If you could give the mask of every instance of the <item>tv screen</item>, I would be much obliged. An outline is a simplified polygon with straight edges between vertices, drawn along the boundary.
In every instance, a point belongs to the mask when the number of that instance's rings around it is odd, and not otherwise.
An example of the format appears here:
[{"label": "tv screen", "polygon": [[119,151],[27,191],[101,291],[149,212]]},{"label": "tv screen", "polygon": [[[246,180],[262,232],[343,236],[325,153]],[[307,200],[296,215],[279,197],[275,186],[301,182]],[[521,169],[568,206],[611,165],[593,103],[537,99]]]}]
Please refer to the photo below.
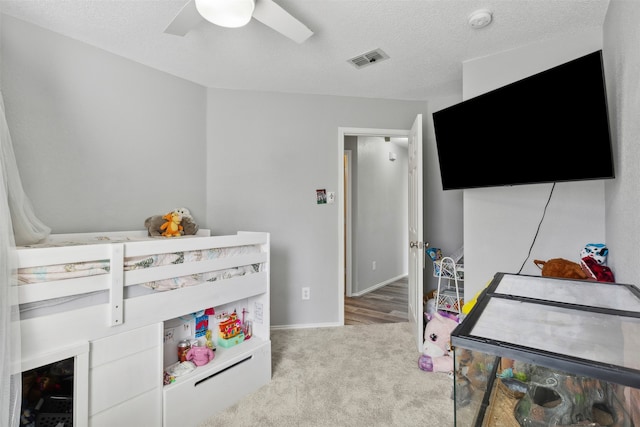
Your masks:
[{"label": "tv screen", "polygon": [[433,113],[434,128],[443,190],[614,178],[613,156],[610,133],[602,56],[602,51],[597,51]]}]

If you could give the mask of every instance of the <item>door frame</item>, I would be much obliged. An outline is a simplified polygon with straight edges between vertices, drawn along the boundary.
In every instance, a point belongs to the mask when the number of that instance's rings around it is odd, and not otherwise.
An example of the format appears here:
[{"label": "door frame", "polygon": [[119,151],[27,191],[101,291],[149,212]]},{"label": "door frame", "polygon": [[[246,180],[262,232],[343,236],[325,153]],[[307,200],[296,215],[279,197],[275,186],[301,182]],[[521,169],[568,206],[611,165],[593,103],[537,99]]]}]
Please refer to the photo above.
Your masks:
[{"label": "door frame", "polygon": [[345,290],[347,298],[353,296],[353,276],[352,221],[352,180],[353,176],[352,159],[352,150],[344,150],[343,161],[343,177],[345,168],[347,182],[344,183],[344,198],[346,205],[346,211],[344,214],[347,223],[343,225],[344,229],[349,232],[344,237],[345,259],[345,271],[343,276],[345,277]]},{"label": "door frame", "polygon": [[[345,184],[344,179],[344,140],[345,136],[367,136],[390,137],[409,137],[411,129],[388,129],[368,128],[346,127],[339,127],[338,130],[338,188],[343,189]],[[345,268],[345,246],[344,197],[338,197],[338,231],[339,235],[338,262],[339,279],[338,294],[338,303],[339,311],[338,324],[344,326],[344,313],[345,277],[346,273]],[[348,256],[348,261],[352,262],[352,256]],[[352,266],[349,266],[348,271],[353,271]]]}]

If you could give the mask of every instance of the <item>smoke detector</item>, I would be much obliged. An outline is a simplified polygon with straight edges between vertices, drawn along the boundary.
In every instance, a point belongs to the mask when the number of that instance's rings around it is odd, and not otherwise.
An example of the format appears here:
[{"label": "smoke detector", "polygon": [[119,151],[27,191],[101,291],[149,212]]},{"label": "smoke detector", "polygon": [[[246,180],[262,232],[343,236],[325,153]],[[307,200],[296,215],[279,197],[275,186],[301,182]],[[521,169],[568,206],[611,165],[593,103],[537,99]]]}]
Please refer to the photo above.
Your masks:
[{"label": "smoke detector", "polygon": [[492,21],[492,13],[488,10],[483,9],[473,12],[469,17],[468,22],[471,27],[475,29],[479,29],[488,26]]}]

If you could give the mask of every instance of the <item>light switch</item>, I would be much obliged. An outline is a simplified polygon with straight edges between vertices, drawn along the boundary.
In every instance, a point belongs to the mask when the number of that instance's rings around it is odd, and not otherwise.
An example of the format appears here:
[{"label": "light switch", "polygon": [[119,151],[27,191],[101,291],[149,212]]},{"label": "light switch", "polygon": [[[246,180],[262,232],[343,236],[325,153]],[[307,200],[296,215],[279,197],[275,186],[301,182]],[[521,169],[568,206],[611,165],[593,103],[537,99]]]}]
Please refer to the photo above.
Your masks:
[{"label": "light switch", "polygon": [[328,192],[327,195],[327,203],[329,204],[333,204],[335,201],[335,192]]}]

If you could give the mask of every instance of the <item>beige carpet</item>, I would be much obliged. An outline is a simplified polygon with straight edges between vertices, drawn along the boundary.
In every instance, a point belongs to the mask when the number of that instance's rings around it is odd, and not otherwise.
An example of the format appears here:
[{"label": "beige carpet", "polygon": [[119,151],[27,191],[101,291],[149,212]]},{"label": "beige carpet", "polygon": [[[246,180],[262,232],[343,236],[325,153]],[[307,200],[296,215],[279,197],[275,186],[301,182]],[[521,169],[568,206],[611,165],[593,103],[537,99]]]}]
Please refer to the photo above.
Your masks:
[{"label": "beige carpet", "polygon": [[453,426],[454,406],[451,397],[453,384],[446,373],[428,373],[419,369],[417,362],[419,356],[408,323],[397,323],[289,330],[272,331],[272,381],[230,408],[204,422],[200,426],[294,426],[298,427],[317,426],[423,426],[435,427]]}]

